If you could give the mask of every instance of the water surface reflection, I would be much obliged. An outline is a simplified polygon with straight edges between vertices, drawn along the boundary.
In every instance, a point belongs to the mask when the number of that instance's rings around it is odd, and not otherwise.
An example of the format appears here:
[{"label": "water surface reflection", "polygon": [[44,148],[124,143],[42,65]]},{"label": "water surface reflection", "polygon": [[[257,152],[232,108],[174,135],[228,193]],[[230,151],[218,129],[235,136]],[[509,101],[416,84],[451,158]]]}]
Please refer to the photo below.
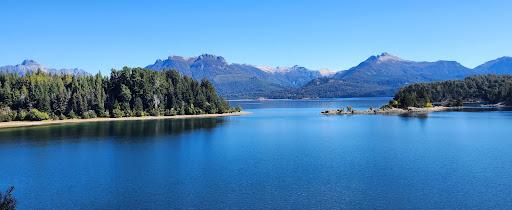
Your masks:
[{"label": "water surface reflection", "polygon": [[29,142],[34,143],[40,143],[49,141],[95,139],[100,139],[111,138],[124,141],[143,140],[157,137],[178,135],[196,130],[202,130],[209,131],[216,127],[225,123],[225,119],[221,118],[207,118],[203,119],[173,119],[151,120],[118,121],[102,122],[80,123],[31,127],[7,129],[0,130],[0,144],[13,143],[25,143]]}]

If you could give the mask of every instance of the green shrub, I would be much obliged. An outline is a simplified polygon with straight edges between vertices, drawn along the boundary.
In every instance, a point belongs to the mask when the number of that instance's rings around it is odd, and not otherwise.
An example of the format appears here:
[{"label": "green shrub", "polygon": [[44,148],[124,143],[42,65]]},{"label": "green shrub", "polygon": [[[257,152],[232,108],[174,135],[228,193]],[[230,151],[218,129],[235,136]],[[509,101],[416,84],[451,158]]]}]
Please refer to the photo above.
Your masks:
[{"label": "green shrub", "polygon": [[12,111],[9,107],[5,107],[0,109],[0,122],[8,122],[16,119],[17,115],[18,114],[14,111]]},{"label": "green shrub", "polygon": [[177,115],[177,113],[175,109],[173,108],[169,109],[166,109],[164,113],[165,116],[173,116]]},{"label": "green shrub", "polygon": [[205,113],[202,109],[198,108],[196,108],[195,114],[199,114],[197,115],[201,114],[205,114]]},{"label": "green shrub", "polygon": [[115,109],[113,109],[112,112],[111,117],[118,118],[119,118],[123,117],[125,113],[119,109],[117,108]]},{"label": "green shrub", "polygon": [[92,110],[88,110],[90,111],[87,111],[82,114],[82,118],[84,119],[88,119],[95,118],[97,117],[96,113]]},{"label": "green shrub", "polygon": [[31,109],[26,117],[28,120],[33,121],[37,121],[48,120],[50,118],[48,114],[49,113],[42,112],[36,109]]},{"label": "green shrub", "polygon": [[209,114],[216,114],[218,111],[218,109],[211,105],[209,105],[207,106],[205,111]]},{"label": "green shrub", "polygon": [[49,115],[52,120],[60,120],[58,115],[52,113],[50,114]]},{"label": "green shrub", "polygon": [[232,109],[231,107],[230,112],[241,112],[242,110],[243,109],[239,106],[233,108]]},{"label": "green shrub", "polygon": [[193,104],[192,104],[188,106],[187,106],[185,110],[185,114],[188,115],[192,115],[196,114],[196,111]]},{"label": "green shrub", "polygon": [[390,107],[397,108],[399,107],[399,102],[395,100],[393,100],[389,101],[389,103]]},{"label": "green shrub", "polygon": [[28,113],[27,110],[21,109],[23,110],[18,111],[16,118],[16,120],[20,121],[27,120],[28,120],[27,117]]},{"label": "green shrub", "polygon": [[160,110],[158,109],[152,108],[150,109],[148,114],[151,116],[160,116],[161,114]]},{"label": "green shrub", "polygon": [[72,119],[76,119],[78,117],[74,111],[72,109],[68,114],[69,118]]},{"label": "green shrub", "polygon": [[135,111],[135,115],[136,117],[140,117],[147,116],[147,113],[143,111]]},{"label": "green shrub", "polygon": [[61,114],[60,116],[59,114],[59,120],[63,120],[67,119],[65,115]]},{"label": "green shrub", "polygon": [[108,111],[101,111],[96,115],[99,117],[105,118],[110,116],[110,115]]},{"label": "green shrub", "polygon": [[123,116],[124,117],[130,117],[134,116],[135,113],[130,110],[126,110],[122,113],[124,113]]}]

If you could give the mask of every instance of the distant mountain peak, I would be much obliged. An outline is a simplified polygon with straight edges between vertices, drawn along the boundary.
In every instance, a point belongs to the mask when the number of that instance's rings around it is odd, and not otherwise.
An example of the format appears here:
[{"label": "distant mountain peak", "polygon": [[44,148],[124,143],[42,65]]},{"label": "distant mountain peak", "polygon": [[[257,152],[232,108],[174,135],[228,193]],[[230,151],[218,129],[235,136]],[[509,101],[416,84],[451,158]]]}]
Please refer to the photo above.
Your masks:
[{"label": "distant mountain peak", "polygon": [[476,72],[483,73],[504,74],[510,74],[512,71],[512,57],[504,56],[490,61],[478,66],[474,69]]},{"label": "distant mountain peak", "polygon": [[275,67],[269,66],[253,66],[261,70],[270,73],[285,73],[291,71],[291,68],[289,67],[283,67],[279,66]]},{"label": "distant mountain peak", "polygon": [[6,72],[7,73],[15,73],[20,75],[24,75],[28,73],[32,73],[40,70],[47,73],[55,74],[59,74],[82,75],[89,75],[89,73],[81,69],[75,68],[67,68],[59,69],[51,68],[47,68],[35,61],[30,59],[26,59],[21,62],[21,64],[12,65],[0,66],[0,73]]},{"label": "distant mountain peak", "polygon": [[167,58],[170,60],[175,60],[184,61],[188,61],[196,59],[196,57],[192,57],[180,56],[176,55],[172,55]]},{"label": "distant mountain peak", "polygon": [[195,61],[206,60],[215,60],[220,62],[227,63],[225,59],[221,56],[217,56],[212,54],[203,54],[199,56],[195,59]]},{"label": "distant mountain peak", "polygon": [[254,66],[260,70],[270,73],[286,73],[296,71],[312,71],[302,66],[296,65],[295,65],[291,67],[285,67],[279,66],[275,67],[267,66]]},{"label": "distant mountain peak", "polygon": [[397,56],[395,56],[386,52],[383,53],[378,56],[377,57],[377,61],[381,62],[392,61],[402,61],[404,60]]},{"label": "distant mountain peak", "polygon": [[274,73],[276,69],[280,68],[279,67],[275,67],[267,66],[261,65],[263,66],[253,66],[260,70],[264,71],[265,72]]},{"label": "distant mountain peak", "polygon": [[379,55],[375,55],[371,56],[366,60],[359,65],[361,65],[376,64],[394,62],[399,62],[406,61],[399,57],[388,53],[386,52],[384,52]]},{"label": "distant mountain peak", "polygon": [[504,56],[499,58],[498,58],[494,61],[508,61],[512,60],[512,57],[508,56]]},{"label": "distant mountain peak", "polygon": [[335,72],[337,71],[334,71],[329,69],[323,68],[325,69],[321,69],[317,71],[323,76],[331,76],[337,73]]},{"label": "distant mountain peak", "polygon": [[26,59],[22,61],[21,65],[38,65],[40,64],[35,61],[30,59]]},{"label": "distant mountain peak", "polygon": [[291,67],[290,70],[291,71],[309,71],[308,69],[302,66],[296,65],[295,65]]}]

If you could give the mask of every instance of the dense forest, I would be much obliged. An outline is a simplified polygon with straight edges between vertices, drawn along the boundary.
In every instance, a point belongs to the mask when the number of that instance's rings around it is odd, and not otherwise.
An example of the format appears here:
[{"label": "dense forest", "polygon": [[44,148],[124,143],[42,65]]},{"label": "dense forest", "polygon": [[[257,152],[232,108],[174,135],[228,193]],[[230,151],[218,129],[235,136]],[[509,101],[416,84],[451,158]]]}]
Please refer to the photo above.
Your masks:
[{"label": "dense forest", "polygon": [[389,105],[395,107],[403,108],[412,107],[425,107],[432,106],[432,104],[439,103],[450,106],[461,106],[467,102],[481,102],[495,104],[500,103],[504,103],[507,105],[512,105],[512,76],[498,75],[494,75],[481,75],[468,77],[462,80],[456,80],[428,83],[421,83],[409,85],[400,89],[392,100]]},{"label": "dense forest", "polygon": [[40,71],[22,76],[15,74],[0,74],[0,121],[23,120],[35,120],[81,118],[142,116],[149,115],[155,116],[162,115],[170,116],[178,115],[212,114],[239,111],[239,108],[231,108],[225,100],[218,96],[211,82],[207,80],[196,81],[173,70],[156,71],[140,68],[131,68],[125,67],[121,70],[112,70],[110,77],[105,77],[99,74],[92,76],[87,75],[49,74]]}]

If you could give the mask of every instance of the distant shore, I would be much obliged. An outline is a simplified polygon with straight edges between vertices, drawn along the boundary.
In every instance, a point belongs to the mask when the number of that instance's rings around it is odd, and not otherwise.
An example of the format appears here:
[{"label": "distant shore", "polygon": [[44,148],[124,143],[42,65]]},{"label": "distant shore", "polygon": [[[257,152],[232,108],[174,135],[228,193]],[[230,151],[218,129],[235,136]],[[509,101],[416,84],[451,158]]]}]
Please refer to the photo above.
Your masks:
[{"label": "distant shore", "polygon": [[424,108],[410,107],[406,109],[394,108],[377,109],[359,110],[353,110],[349,111],[345,110],[328,110],[321,112],[322,114],[327,115],[369,115],[373,114],[392,115],[409,114],[418,113],[422,113],[437,112],[453,110],[459,110],[463,107],[454,107],[438,106],[434,106],[436,107]]},{"label": "distant shore", "polygon": [[242,111],[240,112],[227,113],[219,114],[211,114],[189,115],[162,116],[155,116],[133,117],[111,118],[102,118],[80,119],[53,120],[35,121],[18,121],[4,122],[0,122],[0,129],[5,128],[28,127],[34,126],[51,125],[60,124],[79,123],[92,122],[115,121],[122,121],[145,120],[168,119],[181,119],[204,118],[211,118],[231,116],[238,116],[250,114],[251,113]]}]

